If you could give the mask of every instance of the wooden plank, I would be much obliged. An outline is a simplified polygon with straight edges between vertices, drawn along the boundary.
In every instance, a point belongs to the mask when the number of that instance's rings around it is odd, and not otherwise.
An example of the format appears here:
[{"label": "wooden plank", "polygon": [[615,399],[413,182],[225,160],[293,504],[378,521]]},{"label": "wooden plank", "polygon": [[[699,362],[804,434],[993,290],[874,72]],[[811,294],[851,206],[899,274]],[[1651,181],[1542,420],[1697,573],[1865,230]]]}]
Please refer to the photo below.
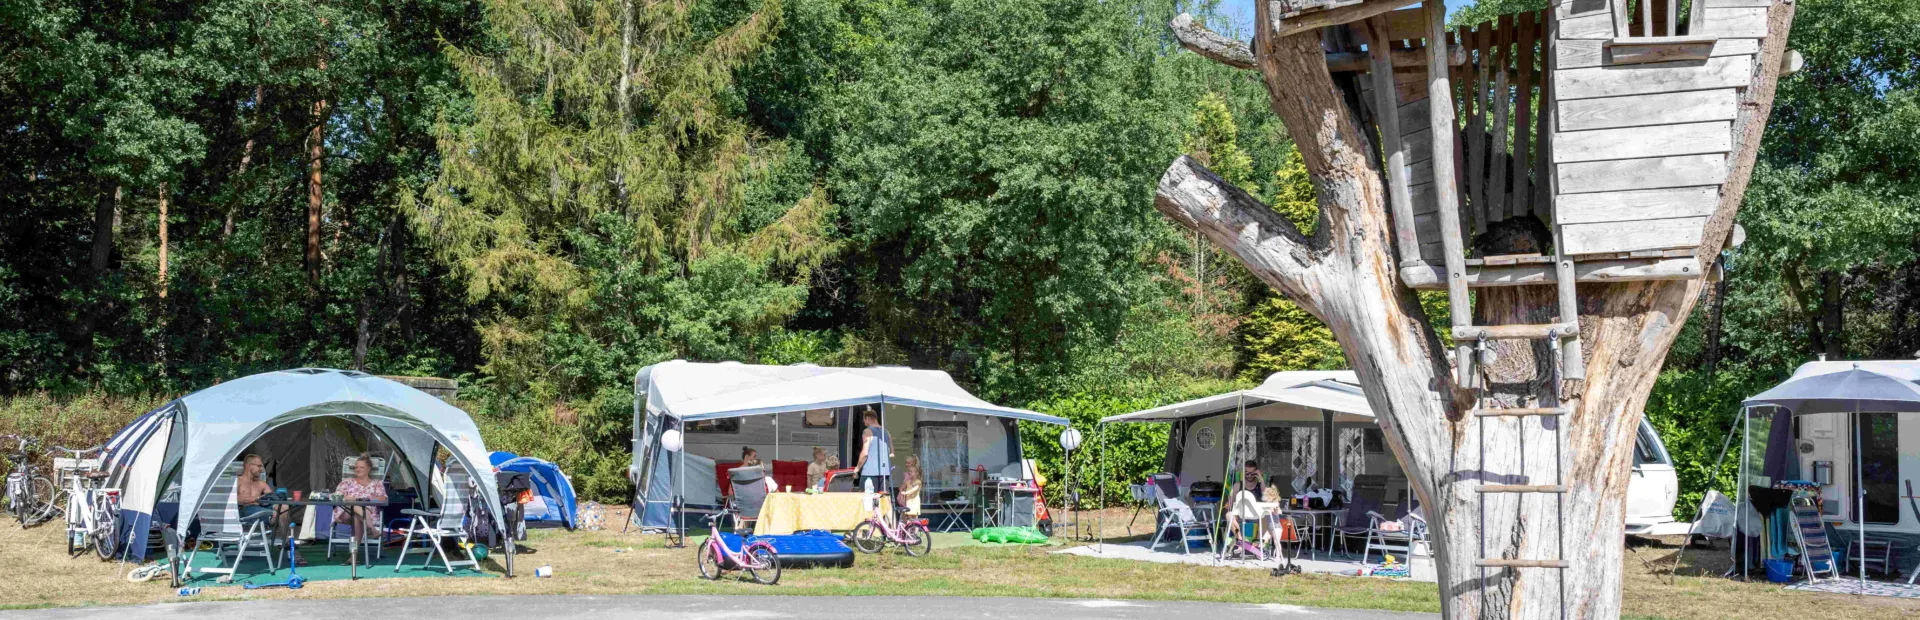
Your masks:
[{"label": "wooden plank", "polygon": [[1419,41],[1426,39],[1426,25],[1424,21],[1425,15],[1424,11],[1417,9],[1392,11],[1385,14],[1388,24],[1389,37],[1393,40]]},{"label": "wooden plank", "polygon": [[1767,33],[1767,8],[1715,8],[1708,11],[1709,17],[1701,34],[1710,34],[1727,37],[1758,38],[1765,37]]},{"label": "wooden plank", "polygon": [[[1591,258],[1575,263],[1575,277],[1577,283],[1600,283],[1698,279],[1704,271],[1698,259],[1687,257],[1673,258],[1657,259],[1596,260]],[[1522,265],[1468,268],[1466,278],[1469,287],[1484,288],[1543,285],[1556,283],[1558,276],[1554,265]],[[1400,267],[1401,281],[1412,289],[1429,290],[1445,288],[1446,284],[1441,268],[1427,262]]]},{"label": "wooden plank", "polygon": [[[1426,71],[1423,63],[1414,68],[1398,67],[1394,73],[1395,79],[1396,97],[1402,101],[1423,101],[1428,97],[1426,82]],[[1403,113],[1403,118],[1414,118]]]},{"label": "wooden plank", "polygon": [[[1456,126],[1450,77],[1444,67],[1444,48],[1429,44],[1429,95],[1432,100],[1429,110],[1433,139],[1434,193],[1437,198],[1440,221],[1443,260],[1446,267],[1450,325],[1457,326],[1471,325],[1471,302],[1464,278],[1465,247],[1460,228],[1456,169],[1454,165]],[[1473,351],[1469,343],[1456,343],[1456,380],[1461,389],[1473,389],[1477,384],[1471,361]],[[1422,7],[1427,16],[1429,41],[1445,40],[1446,5],[1444,0],[1429,0]],[[1428,252],[1423,245],[1422,256]]]},{"label": "wooden plank", "polygon": [[1555,17],[1561,20],[1579,16],[1587,16],[1595,14],[1609,15],[1611,0],[1552,0],[1553,9],[1555,13]]},{"label": "wooden plank", "polygon": [[[1551,140],[1556,114],[1552,112],[1557,109],[1551,84],[1558,70],[1553,68],[1550,62],[1542,61],[1542,76],[1539,82],[1539,112],[1534,134],[1537,145],[1535,151],[1533,212],[1540,215],[1542,220],[1552,225],[1553,220],[1553,166],[1550,161],[1551,151]],[[1549,20],[1544,26],[1541,38],[1541,49],[1547,60],[1555,57],[1563,43],[1556,38],[1557,21]]]},{"label": "wooden plank", "polygon": [[1515,132],[1515,154],[1512,161],[1514,169],[1512,181],[1514,198],[1509,213],[1515,218],[1531,213],[1531,194],[1530,175],[1533,110],[1536,104],[1533,94],[1536,73],[1535,69],[1536,59],[1535,49],[1540,39],[1537,19],[1544,16],[1544,11],[1524,12],[1519,17],[1518,55],[1516,65],[1519,75],[1515,92],[1518,115],[1514,123]]},{"label": "wooden plank", "polygon": [[1737,92],[1734,88],[1713,90],[1576,100],[1560,102],[1558,122],[1562,131],[1578,131],[1727,120],[1733,120],[1737,114]]},{"label": "wooden plank", "polygon": [[1556,408],[1518,408],[1502,409],[1498,408],[1486,409],[1471,409],[1472,415],[1478,417],[1530,417],[1567,415],[1568,409],[1555,407]]},{"label": "wooden plank", "polygon": [[1705,62],[1644,64],[1619,67],[1598,67],[1559,71],[1555,77],[1554,84],[1557,99],[1561,101],[1604,97],[1745,87],[1752,75],[1753,58],[1749,56],[1711,58]]},{"label": "wooden plank", "polygon": [[1483,484],[1474,490],[1483,493],[1566,493],[1566,488],[1562,485],[1499,485]]},{"label": "wooden plank", "polygon": [[1611,15],[1603,13],[1584,16],[1561,19],[1559,39],[1564,40],[1588,39],[1593,40],[1605,40],[1615,38],[1615,24]]},{"label": "wooden plank", "polygon": [[[1608,40],[1569,40],[1559,42],[1554,67],[1561,69],[1572,69],[1601,66],[1608,63]],[[1709,57],[1720,57],[1756,54],[1759,49],[1761,39],[1747,38],[1730,38],[1720,37],[1715,40]]]},{"label": "wooden plank", "polygon": [[1489,136],[1491,143],[1489,162],[1491,168],[1488,181],[1489,197],[1485,212],[1490,223],[1507,219],[1508,173],[1510,167],[1509,124],[1513,97],[1510,87],[1508,67],[1511,63],[1513,43],[1516,26],[1512,15],[1502,15],[1498,20],[1491,65],[1497,75],[1493,82],[1494,89],[1490,94],[1493,104],[1493,125]]},{"label": "wooden plank", "polygon": [[1675,125],[1568,132],[1557,132],[1554,150],[1554,163],[1626,159],[1728,152],[1732,150],[1731,124],[1728,120]]},{"label": "wooden plank", "polygon": [[[1425,184],[1431,184],[1433,180],[1433,168],[1431,164],[1431,152],[1427,152],[1419,158],[1420,160],[1408,164],[1410,186],[1416,187]],[[1411,118],[1403,115],[1403,119]],[[1416,206],[1418,201],[1416,197]]]},{"label": "wooden plank", "polygon": [[[1418,158],[1423,161],[1431,158],[1432,132],[1423,128],[1409,134],[1403,135],[1402,139],[1406,142],[1409,154],[1424,149],[1426,155]],[[1403,115],[1402,118],[1410,118]],[[1410,154],[1409,159],[1414,158]]]},{"label": "wooden plank", "polygon": [[1492,43],[1494,39],[1493,22],[1476,27],[1472,35],[1471,46],[1474,50],[1474,77],[1470,80],[1474,112],[1467,122],[1467,191],[1469,198],[1467,214],[1475,234],[1486,231],[1486,172],[1488,145],[1486,118],[1490,109],[1488,82],[1491,74]]},{"label": "wooden plank", "polygon": [[1701,216],[1652,220],[1582,224],[1560,224],[1560,229],[1566,254],[1572,255],[1692,247],[1699,245],[1707,217]]},{"label": "wooden plank", "polygon": [[1560,195],[1623,190],[1668,188],[1719,184],[1725,181],[1727,172],[1726,156],[1721,154],[1709,154],[1643,159],[1588,162],[1556,165],[1555,181]]},{"label": "wooden plank", "polygon": [[1653,41],[1671,37],[1653,37],[1655,38],[1616,39],[1607,43],[1608,64],[1615,65],[1648,64],[1654,63],[1704,60],[1710,57],[1715,41],[1707,40],[1661,42]]},{"label": "wooden plank", "polygon": [[1475,567],[1504,568],[1570,568],[1570,563],[1564,560],[1501,559],[1480,559],[1475,562]]},{"label": "wooden plank", "polygon": [[1705,0],[1705,6],[1709,8],[1754,7],[1765,8],[1771,6],[1775,0]]},{"label": "wooden plank", "polygon": [[1559,202],[1560,224],[1572,224],[1646,220],[1681,217],[1692,217],[1710,215],[1719,202],[1719,186],[1701,186],[1694,187],[1590,193],[1562,196]]},{"label": "wooden plank", "polygon": [[[1405,119],[1425,118],[1429,117],[1426,98],[1415,100],[1400,99],[1406,102],[1399,105],[1399,117]],[[1427,130],[1428,126],[1424,121],[1409,121],[1402,124],[1402,136]],[[1425,80],[1424,71],[1420,76],[1421,81]]]},{"label": "wooden plank", "polygon": [[1382,139],[1389,198],[1395,225],[1397,247],[1401,260],[1415,260],[1418,256],[1418,241],[1415,231],[1406,163],[1409,146],[1404,141],[1393,80],[1395,60],[1388,38],[1388,25],[1386,16],[1376,16],[1365,23],[1369,38],[1368,44],[1377,122]]},{"label": "wooden plank", "polygon": [[1336,7],[1290,16],[1284,13],[1274,16],[1272,25],[1274,37],[1281,38],[1330,26],[1350,23],[1365,20],[1403,7],[1421,2],[1423,0],[1373,0],[1365,3],[1341,5]]}]

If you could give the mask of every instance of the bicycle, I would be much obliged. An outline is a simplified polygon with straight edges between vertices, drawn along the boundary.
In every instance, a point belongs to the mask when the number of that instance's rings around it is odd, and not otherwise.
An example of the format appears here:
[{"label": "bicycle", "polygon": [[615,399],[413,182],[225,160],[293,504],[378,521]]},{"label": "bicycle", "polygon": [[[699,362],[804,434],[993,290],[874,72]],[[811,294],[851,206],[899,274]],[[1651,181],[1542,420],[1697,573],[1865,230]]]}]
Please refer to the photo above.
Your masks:
[{"label": "bicycle", "polygon": [[[61,496],[56,503],[64,507],[69,557],[84,553],[98,537],[95,532],[101,525],[102,514],[95,494],[104,491],[98,487],[107,476],[101,469],[100,458],[88,458],[89,454],[98,453],[103,447],[77,449],[55,446],[52,451],[64,453],[68,456],[54,458],[54,482]],[[117,498],[113,503],[113,514],[105,516],[114,520],[109,526],[117,524]],[[108,551],[102,551],[104,557]]]},{"label": "bicycle", "polygon": [[744,570],[753,581],[766,585],[778,584],[782,571],[778,553],[768,541],[747,542],[743,537],[741,550],[737,553],[727,548],[717,528],[716,521],[727,513],[723,512],[706,517],[710,530],[710,534],[698,553],[697,561],[702,578],[718,581],[726,570]]},{"label": "bicycle", "polygon": [[0,438],[17,441],[17,449],[6,457],[13,467],[6,479],[7,512],[19,521],[23,529],[40,523],[50,518],[55,510],[60,508],[53,503],[57,489],[50,478],[37,472],[32,461],[31,452],[40,442],[27,437],[15,435],[5,435]]},{"label": "bicycle", "polygon": [[899,544],[910,557],[918,557],[930,553],[932,546],[931,534],[924,519],[902,519],[903,511],[896,507],[896,518],[892,524],[881,517],[878,506],[874,510],[874,515],[856,526],[851,536],[855,548],[864,553],[875,554],[882,552],[890,544]]}]

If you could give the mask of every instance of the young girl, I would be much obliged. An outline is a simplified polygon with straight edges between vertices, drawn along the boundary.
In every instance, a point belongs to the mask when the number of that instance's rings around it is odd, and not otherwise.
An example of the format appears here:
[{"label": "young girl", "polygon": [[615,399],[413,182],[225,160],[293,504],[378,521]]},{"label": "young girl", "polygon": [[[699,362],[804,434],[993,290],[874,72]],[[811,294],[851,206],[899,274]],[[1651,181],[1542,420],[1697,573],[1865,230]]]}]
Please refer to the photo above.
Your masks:
[{"label": "young girl", "polygon": [[904,470],[899,491],[900,503],[910,517],[920,517],[921,509],[921,497],[923,482],[923,477],[917,455],[909,455],[904,461]]}]

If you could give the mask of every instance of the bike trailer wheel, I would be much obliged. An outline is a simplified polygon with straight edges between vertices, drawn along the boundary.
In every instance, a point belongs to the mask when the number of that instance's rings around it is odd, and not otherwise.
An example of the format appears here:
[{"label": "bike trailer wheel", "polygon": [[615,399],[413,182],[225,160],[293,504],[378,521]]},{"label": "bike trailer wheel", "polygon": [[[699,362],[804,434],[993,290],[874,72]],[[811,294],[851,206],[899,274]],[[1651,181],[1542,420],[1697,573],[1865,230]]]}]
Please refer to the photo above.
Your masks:
[{"label": "bike trailer wheel", "polygon": [[782,572],[780,557],[769,547],[762,546],[749,549],[746,553],[751,564],[746,567],[746,571],[755,582],[766,585],[774,585],[778,583]]}]

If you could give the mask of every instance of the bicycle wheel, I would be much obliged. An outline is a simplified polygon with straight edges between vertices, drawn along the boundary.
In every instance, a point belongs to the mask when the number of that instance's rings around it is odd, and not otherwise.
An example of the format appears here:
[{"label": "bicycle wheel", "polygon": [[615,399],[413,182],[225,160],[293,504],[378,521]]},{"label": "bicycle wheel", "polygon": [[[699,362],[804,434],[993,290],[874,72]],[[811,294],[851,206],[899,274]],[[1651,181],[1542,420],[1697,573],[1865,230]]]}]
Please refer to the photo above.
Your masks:
[{"label": "bicycle wheel", "polygon": [[923,525],[916,521],[906,525],[903,529],[903,535],[907,542],[903,546],[908,555],[914,557],[923,556],[931,552],[933,542],[930,531]]},{"label": "bicycle wheel", "polygon": [[782,570],[779,556],[770,549],[763,547],[756,547],[747,551],[750,563],[745,570],[755,582],[767,585],[774,585],[778,583]]},{"label": "bicycle wheel", "polygon": [[869,520],[861,523],[855,528],[852,534],[852,538],[855,548],[864,553],[875,554],[883,551],[887,543],[885,536],[874,521]]},{"label": "bicycle wheel", "polygon": [[718,580],[722,574],[721,561],[712,545],[703,543],[697,555],[697,562],[702,577],[711,580]]},{"label": "bicycle wheel", "polygon": [[23,528],[33,525],[37,525],[50,519],[56,510],[54,501],[56,489],[51,480],[44,476],[34,476],[28,484],[28,492],[27,519],[22,522]]},{"label": "bicycle wheel", "polygon": [[112,560],[119,549],[120,536],[119,531],[119,518],[117,505],[102,500],[94,511],[94,523],[90,538],[97,553],[102,560]]}]

